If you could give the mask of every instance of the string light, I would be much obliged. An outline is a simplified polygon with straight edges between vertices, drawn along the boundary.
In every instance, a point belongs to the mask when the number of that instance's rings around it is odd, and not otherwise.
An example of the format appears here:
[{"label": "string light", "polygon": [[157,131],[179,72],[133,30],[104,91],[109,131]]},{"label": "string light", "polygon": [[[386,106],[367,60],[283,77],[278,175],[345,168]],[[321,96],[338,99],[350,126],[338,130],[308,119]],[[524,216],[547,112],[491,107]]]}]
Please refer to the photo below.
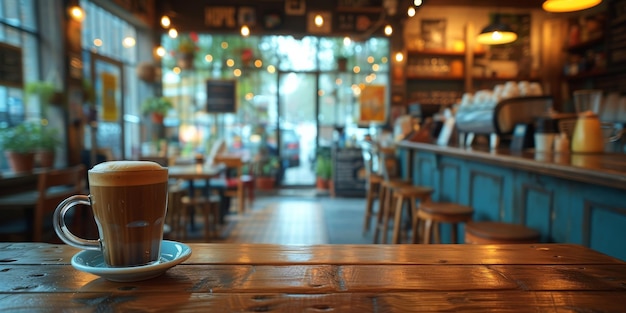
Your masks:
[{"label": "string light", "polygon": [[243,25],[241,28],[241,35],[244,37],[248,37],[250,34],[250,30],[248,26],[247,25]]},{"label": "string light", "polygon": [[384,32],[386,36],[391,36],[392,32],[393,34],[393,29],[391,25],[386,25],[384,29]]},{"label": "string light", "polygon": [[317,27],[322,27],[324,23],[324,19],[320,14],[316,14],[314,18],[314,22]]},{"label": "string light", "polygon": [[164,15],[163,17],[162,15],[160,22],[162,27],[165,28],[169,28],[171,24],[170,18],[168,16]]}]

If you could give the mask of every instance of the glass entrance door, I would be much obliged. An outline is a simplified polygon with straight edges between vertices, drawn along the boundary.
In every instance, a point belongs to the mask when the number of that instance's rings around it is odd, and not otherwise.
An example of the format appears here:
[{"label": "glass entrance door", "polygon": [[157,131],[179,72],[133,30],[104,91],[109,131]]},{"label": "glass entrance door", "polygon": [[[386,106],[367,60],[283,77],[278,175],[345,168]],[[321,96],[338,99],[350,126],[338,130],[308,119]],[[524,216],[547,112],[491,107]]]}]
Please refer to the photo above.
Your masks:
[{"label": "glass entrance door", "polygon": [[91,54],[89,72],[86,76],[91,78],[95,94],[91,120],[86,126],[85,135],[85,147],[90,153],[90,158],[89,162],[92,167],[104,158],[109,159],[126,159],[124,144],[124,127],[123,118],[124,114],[123,91],[123,64],[117,61],[95,54]]},{"label": "glass entrance door", "polygon": [[316,110],[317,96],[317,75],[313,73],[291,72],[280,72],[278,82],[279,98],[278,145],[283,173],[282,186],[310,186],[315,183],[314,160],[316,149],[317,125]]}]

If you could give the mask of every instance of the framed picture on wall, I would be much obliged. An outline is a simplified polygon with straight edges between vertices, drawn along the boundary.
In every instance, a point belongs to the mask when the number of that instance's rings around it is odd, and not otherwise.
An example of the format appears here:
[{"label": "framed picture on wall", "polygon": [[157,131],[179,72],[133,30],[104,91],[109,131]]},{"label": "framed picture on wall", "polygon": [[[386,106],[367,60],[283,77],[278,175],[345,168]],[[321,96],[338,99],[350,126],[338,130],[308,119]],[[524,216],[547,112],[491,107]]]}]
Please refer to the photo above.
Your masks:
[{"label": "framed picture on wall", "polygon": [[304,15],[306,10],[306,7],[305,0],[286,0],[285,3],[285,14],[288,15]]},{"label": "framed picture on wall", "polygon": [[422,38],[424,42],[424,48],[437,50],[438,49],[445,49],[446,19],[423,19],[421,22],[421,30]]}]

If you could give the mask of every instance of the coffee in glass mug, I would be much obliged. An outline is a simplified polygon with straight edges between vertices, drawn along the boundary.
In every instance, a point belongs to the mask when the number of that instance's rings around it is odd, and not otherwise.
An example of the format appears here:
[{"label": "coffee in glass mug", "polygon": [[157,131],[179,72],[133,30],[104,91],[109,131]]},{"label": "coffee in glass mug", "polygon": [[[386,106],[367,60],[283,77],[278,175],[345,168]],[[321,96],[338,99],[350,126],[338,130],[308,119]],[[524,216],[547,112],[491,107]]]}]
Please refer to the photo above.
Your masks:
[{"label": "coffee in glass mug", "polygon": [[[168,178],[168,169],[156,163],[147,161],[111,161],[98,164],[88,171],[90,196],[77,195],[64,200],[57,208],[54,215],[54,221],[55,231],[64,242],[82,249],[101,250],[106,264],[112,267],[120,267],[137,266],[151,264],[159,260],[167,202]],[[66,227],[63,217],[68,210],[78,204],[90,205],[98,228],[99,240],[88,240],[76,237]]]}]

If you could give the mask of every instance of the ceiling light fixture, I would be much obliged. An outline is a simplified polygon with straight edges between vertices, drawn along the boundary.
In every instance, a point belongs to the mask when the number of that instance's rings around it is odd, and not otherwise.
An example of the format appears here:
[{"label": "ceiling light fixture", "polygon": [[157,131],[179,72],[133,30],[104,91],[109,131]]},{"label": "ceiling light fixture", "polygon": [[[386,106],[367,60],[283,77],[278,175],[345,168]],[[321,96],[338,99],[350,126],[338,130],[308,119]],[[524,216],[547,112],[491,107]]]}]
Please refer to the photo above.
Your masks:
[{"label": "ceiling light fixture", "polygon": [[565,12],[569,12],[578,11],[590,8],[600,4],[603,0],[546,0],[542,5],[543,9],[548,12],[558,12],[556,13]]},{"label": "ceiling light fixture", "polygon": [[494,23],[490,24],[482,29],[481,33],[478,35],[477,40],[478,43],[486,45],[494,45],[505,44],[513,42],[517,40],[517,34],[506,24],[500,22],[500,16],[496,15]]}]

